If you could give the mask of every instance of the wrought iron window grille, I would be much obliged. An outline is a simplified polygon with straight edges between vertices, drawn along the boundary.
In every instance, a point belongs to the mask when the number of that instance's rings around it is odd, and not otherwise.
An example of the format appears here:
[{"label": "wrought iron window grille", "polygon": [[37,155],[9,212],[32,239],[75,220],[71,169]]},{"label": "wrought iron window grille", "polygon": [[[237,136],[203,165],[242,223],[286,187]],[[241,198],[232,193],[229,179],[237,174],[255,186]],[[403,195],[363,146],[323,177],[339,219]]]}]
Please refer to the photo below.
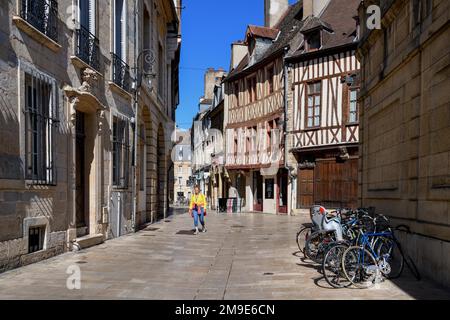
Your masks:
[{"label": "wrought iron window grille", "polygon": [[57,104],[55,90],[54,86],[43,76],[27,74],[26,72],[25,77],[25,109],[24,107],[25,119],[25,178],[30,181],[32,185],[56,185],[55,150],[55,132],[58,125]]},{"label": "wrought iron window grille", "polygon": [[100,66],[100,58],[99,39],[94,35],[90,31],[84,27],[80,25],[76,32],[76,56],[93,68],[99,72]]},{"label": "wrought iron window grille", "polygon": [[112,59],[112,79],[113,83],[114,83],[123,89],[128,92],[130,92],[131,88],[131,80],[130,69],[129,65],[124,62],[119,56],[114,53],[111,53]]},{"label": "wrought iron window grille", "polygon": [[20,13],[21,17],[29,23],[38,30],[44,34],[48,37],[57,42],[58,40],[58,4],[56,0],[22,0],[21,5],[21,9]]}]

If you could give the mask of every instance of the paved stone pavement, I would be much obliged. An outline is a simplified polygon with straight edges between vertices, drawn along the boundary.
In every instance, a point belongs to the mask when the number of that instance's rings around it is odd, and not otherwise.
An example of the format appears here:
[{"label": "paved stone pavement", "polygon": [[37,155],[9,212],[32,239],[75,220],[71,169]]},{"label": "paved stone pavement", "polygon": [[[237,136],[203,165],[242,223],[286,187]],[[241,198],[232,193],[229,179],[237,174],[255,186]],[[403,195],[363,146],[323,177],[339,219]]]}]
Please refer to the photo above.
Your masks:
[{"label": "paved stone pavement", "polygon": [[[197,236],[176,233],[192,229],[192,221],[188,214],[177,215],[164,222],[153,225],[140,232],[107,242],[101,245],[75,253],[67,253],[51,259],[4,273],[0,275],[0,299],[239,299],[428,299],[450,299],[450,291],[423,280],[418,282],[407,275],[397,282],[383,282],[378,289],[330,289],[318,271],[316,266],[300,259],[297,255],[295,235],[302,218],[260,214],[218,215],[211,213],[207,218],[208,232]],[[75,264],[81,268],[81,290],[68,290],[66,286],[67,268]]]}]

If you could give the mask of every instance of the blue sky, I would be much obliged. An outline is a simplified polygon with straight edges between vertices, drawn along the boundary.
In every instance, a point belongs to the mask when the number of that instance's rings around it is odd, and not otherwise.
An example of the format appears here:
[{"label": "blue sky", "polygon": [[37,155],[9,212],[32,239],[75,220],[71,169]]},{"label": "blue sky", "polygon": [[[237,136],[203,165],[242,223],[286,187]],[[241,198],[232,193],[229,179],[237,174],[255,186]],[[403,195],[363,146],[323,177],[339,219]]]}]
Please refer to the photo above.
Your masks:
[{"label": "blue sky", "polygon": [[[177,110],[176,119],[180,128],[190,128],[192,120],[197,112],[199,99],[203,94],[203,78],[205,71],[208,67],[223,68],[228,71],[230,62],[230,48],[232,41],[244,39],[247,24],[264,25],[264,0],[183,0],[184,8],[182,18],[182,50],[180,66],[180,104]],[[291,4],[296,0],[290,0]]]}]

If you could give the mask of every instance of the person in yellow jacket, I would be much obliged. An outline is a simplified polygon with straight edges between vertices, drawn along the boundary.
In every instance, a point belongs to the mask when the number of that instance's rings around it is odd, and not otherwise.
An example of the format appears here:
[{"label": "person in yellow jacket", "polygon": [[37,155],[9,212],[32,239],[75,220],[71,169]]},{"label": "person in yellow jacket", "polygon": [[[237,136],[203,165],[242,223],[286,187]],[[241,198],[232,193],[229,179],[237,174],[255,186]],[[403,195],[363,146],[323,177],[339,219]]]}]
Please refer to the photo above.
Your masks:
[{"label": "person in yellow jacket", "polygon": [[193,234],[198,235],[199,231],[198,227],[199,219],[202,226],[202,232],[206,232],[205,219],[204,220],[206,209],[206,197],[200,192],[200,188],[197,184],[194,188],[194,193],[191,198],[189,209],[189,212],[194,219],[195,233]]}]

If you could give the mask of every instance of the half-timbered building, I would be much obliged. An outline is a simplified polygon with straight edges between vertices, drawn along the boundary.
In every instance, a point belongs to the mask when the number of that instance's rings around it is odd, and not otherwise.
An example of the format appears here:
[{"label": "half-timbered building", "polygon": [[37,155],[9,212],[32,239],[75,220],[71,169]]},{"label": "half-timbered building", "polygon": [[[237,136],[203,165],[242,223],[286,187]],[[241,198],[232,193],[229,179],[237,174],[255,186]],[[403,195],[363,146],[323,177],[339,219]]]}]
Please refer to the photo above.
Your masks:
[{"label": "half-timbered building", "polygon": [[290,79],[289,138],[291,157],[290,166],[297,168],[297,182],[292,188],[297,190],[293,194],[293,204],[297,209],[309,207],[314,204],[320,204],[330,207],[357,207],[358,191],[358,164],[359,118],[357,98],[358,90],[358,73],[360,66],[355,56],[357,45],[357,8],[360,0],[330,0],[320,2],[304,1],[303,25],[300,30],[304,39],[297,52],[286,59],[290,67]]},{"label": "half-timbered building", "polygon": [[[232,190],[230,196],[241,198],[244,210],[283,214],[288,212],[288,176],[285,164],[283,131],[284,133],[284,58],[295,45],[301,24],[302,2],[289,6],[287,1],[266,1],[266,26],[248,26],[245,41],[237,43],[233,46],[232,60],[232,64],[239,60],[225,80],[225,117],[226,167],[231,180]],[[247,46],[246,52],[242,52],[242,44]],[[241,59],[237,59],[237,54],[241,54]],[[276,8],[284,12],[276,12]]]}]

